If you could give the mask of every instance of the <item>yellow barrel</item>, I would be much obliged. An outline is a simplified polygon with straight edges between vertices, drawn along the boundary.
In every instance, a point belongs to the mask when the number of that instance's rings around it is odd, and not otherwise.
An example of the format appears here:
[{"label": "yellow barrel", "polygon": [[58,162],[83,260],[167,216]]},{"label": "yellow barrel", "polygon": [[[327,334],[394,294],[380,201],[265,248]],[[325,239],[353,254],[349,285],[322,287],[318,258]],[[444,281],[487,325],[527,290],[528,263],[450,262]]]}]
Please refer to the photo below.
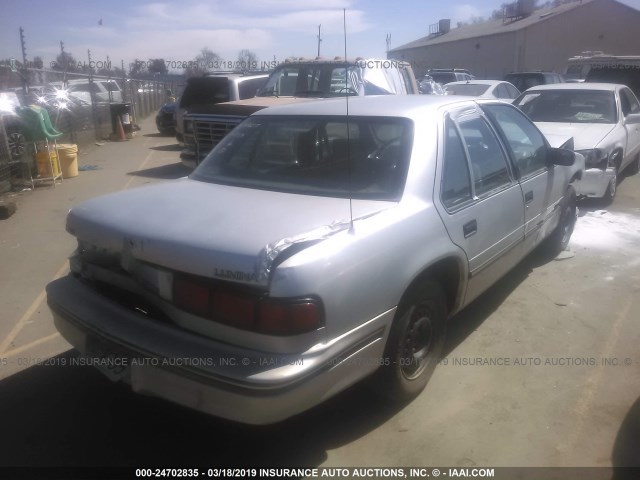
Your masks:
[{"label": "yellow barrel", "polygon": [[[52,145],[48,153],[45,149],[45,151],[37,152],[35,156],[37,161],[37,168],[39,176],[46,177],[58,176],[60,172],[57,159],[57,155],[55,150]],[[53,164],[53,176],[51,169],[51,164]]]},{"label": "yellow barrel", "polygon": [[69,178],[78,176],[78,160],[77,156],[78,148],[76,144],[58,144],[58,153],[60,160],[63,178]]}]

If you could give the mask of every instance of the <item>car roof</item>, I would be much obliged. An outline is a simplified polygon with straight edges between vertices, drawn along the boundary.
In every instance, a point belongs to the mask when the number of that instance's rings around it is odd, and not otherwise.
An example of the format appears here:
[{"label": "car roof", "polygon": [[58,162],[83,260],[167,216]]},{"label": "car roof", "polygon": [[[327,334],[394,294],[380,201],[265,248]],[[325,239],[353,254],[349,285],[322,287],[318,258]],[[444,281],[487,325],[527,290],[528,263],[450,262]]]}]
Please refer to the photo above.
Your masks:
[{"label": "car roof", "polygon": [[488,85],[495,85],[503,83],[509,83],[504,81],[498,80],[464,80],[466,81],[461,81],[449,82],[444,86],[453,85],[475,84]]},{"label": "car roof", "polygon": [[581,83],[563,83],[540,85],[528,89],[527,92],[535,90],[591,90],[614,91],[625,86],[624,85],[607,83],[587,82]]},{"label": "car roof", "polygon": [[[461,106],[475,104],[473,97],[432,95],[386,95],[382,96],[358,96],[348,97],[348,114],[355,116],[372,116],[401,117],[417,119],[429,113],[434,114],[442,107],[457,104]],[[347,111],[347,97],[328,99],[320,99],[308,102],[271,107],[258,111],[253,115],[309,115],[330,116],[335,115],[344,116]]]}]

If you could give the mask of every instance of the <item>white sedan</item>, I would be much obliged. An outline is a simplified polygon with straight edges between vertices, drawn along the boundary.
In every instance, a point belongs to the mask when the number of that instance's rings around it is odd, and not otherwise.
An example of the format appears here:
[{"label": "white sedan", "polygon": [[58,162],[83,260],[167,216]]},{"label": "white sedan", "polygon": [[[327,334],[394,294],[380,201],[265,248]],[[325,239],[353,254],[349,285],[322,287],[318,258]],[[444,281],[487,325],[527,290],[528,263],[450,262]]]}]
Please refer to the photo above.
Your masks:
[{"label": "white sedan", "polygon": [[516,98],[520,95],[520,91],[509,82],[494,80],[469,80],[465,81],[451,82],[445,85],[444,88],[447,95],[459,95],[470,96],[482,98],[506,100],[510,101]]},{"label": "white sedan", "polygon": [[586,172],[581,182],[576,184],[576,191],[579,195],[602,198],[610,202],[615,198],[618,175],[629,166],[629,173],[637,173],[640,166],[640,104],[632,91],[624,85],[599,83],[563,84],[540,85],[529,89],[512,103],[519,108],[531,119],[545,135],[551,134],[573,136],[575,150],[585,157]]}]

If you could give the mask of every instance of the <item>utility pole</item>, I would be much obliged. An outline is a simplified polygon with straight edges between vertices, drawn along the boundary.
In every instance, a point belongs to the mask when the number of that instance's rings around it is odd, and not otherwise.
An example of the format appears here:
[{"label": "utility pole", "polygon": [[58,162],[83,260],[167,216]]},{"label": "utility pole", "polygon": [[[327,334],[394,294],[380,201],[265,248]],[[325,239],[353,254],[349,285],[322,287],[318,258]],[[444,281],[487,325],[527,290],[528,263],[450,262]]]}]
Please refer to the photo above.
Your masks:
[{"label": "utility pole", "polygon": [[19,27],[20,38],[21,44],[23,64],[21,77],[22,81],[23,91],[24,95],[28,94],[27,68],[27,63],[26,46],[24,36],[24,29],[21,27]]},{"label": "utility pole", "polygon": [[388,54],[390,49],[391,43],[391,34],[387,34],[386,39],[386,50],[388,56]]},{"label": "utility pole", "polygon": [[321,37],[321,25],[322,24],[318,25],[318,33],[317,38],[318,42],[317,51],[317,56],[320,57],[320,44],[322,40]]}]

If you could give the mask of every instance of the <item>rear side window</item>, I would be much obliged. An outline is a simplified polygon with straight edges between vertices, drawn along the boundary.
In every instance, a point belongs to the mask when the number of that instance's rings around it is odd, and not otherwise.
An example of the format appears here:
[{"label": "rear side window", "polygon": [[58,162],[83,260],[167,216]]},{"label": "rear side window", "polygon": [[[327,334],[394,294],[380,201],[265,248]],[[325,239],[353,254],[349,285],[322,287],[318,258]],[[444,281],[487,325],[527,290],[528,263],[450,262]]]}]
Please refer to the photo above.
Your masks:
[{"label": "rear side window", "polygon": [[255,97],[259,89],[263,87],[266,82],[267,78],[250,79],[246,80],[239,83],[238,87],[240,100],[242,100]]},{"label": "rear side window", "polygon": [[445,126],[444,157],[442,186],[441,198],[444,205],[447,210],[456,210],[465,206],[472,202],[472,195],[470,175],[466,156],[461,138],[452,121],[448,117]]}]

